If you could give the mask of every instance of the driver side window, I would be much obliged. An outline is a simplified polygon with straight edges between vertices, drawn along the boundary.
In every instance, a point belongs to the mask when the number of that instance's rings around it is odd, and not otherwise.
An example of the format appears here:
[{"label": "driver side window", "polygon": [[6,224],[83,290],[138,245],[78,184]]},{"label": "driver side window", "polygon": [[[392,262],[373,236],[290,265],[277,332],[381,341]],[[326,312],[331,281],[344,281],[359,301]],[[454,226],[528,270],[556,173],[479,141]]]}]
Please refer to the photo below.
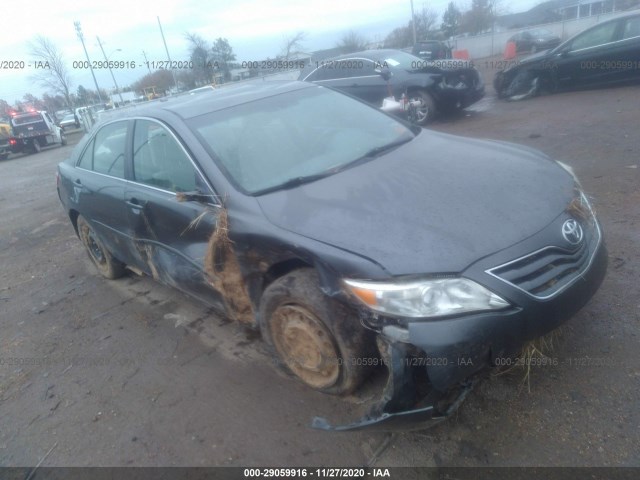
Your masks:
[{"label": "driver side window", "polygon": [[158,123],[145,120],[137,120],[135,126],[133,152],[133,177],[136,182],[174,192],[196,191],[201,184],[198,174],[186,153],[181,146],[166,128]]},{"label": "driver side window", "polygon": [[609,22],[599,26],[597,26],[581,35],[573,41],[569,50],[572,51],[594,47],[614,41],[613,40],[614,34],[617,26],[617,22]]}]

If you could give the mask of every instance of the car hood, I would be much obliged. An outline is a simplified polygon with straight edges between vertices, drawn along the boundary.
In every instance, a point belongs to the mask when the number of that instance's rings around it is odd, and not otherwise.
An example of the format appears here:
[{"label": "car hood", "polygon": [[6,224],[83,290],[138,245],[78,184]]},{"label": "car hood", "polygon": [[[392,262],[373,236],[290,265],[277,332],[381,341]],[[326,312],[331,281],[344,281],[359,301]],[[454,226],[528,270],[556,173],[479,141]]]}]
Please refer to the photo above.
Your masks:
[{"label": "car hood", "polygon": [[535,150],[500,142],[463,138],[424,130],[412,141],[378,158],[317,181],[290,189],[277,191],[258,197],[258,201],[266,217],[278,227],[368,258],[382,266],[390,275],[459,272],[477,260],[521,241],[541,230],[564,210],[573,196],[574,179],[557,164]]},{"label": "car hood", "polygon": [[521,66],[525,65],[529,66],[539,62],[543,61],[549,57],[551,50],[546,50],[527,56],[518,61],[517,66]]}]

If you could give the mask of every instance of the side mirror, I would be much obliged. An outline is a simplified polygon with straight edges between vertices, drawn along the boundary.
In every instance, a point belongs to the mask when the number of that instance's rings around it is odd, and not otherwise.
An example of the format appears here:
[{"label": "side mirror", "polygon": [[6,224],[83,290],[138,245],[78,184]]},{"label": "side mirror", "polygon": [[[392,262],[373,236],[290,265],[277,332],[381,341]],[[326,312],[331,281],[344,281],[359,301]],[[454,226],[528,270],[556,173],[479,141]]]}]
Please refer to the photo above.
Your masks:
[{"label": "side mirror", "polygon": [[390,70],[386,68],[379,70],[378,72],[381,77],[386,81],[389,81],[392,76],[392,74]]}]

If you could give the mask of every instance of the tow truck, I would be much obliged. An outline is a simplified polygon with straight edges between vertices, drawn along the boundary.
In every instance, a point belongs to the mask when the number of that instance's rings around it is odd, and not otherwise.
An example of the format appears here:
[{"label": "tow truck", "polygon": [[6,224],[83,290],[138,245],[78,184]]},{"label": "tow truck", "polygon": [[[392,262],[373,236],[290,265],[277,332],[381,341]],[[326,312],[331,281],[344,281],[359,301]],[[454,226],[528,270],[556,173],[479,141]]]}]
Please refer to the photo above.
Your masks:
[{"label": "tow truck", "polygon": [[12,112],[10,119],[10,123],[12,135],[9,139],[9,147],[12,153],[39,153],[42,147],[56,144],[67,145],[66,137],[62,128],[56,125],[46,111],[36,111],[34,110],[22,113]]},{"label": "tow truck", "polygon": [[8,157],[10,152],[9,145],[9,140],[11,136],[11,129],[9,124],[4,121],[0,121],[0,160],[4,160]]}]

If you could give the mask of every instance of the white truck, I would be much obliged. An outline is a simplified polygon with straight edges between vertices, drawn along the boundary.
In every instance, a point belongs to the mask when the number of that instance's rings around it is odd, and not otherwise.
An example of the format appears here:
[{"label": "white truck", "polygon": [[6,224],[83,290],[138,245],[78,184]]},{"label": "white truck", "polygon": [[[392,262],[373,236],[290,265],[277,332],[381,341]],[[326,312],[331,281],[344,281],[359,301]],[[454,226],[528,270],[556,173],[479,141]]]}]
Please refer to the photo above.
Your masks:
[{"label": "white truck", "polygon": [[49,115],[46,111],[32,111],[23,113],[13,113],[10,119],[11,131],[12,135],[9,139],[9,146],[12,153],[36,153],[40,151],[42,147],[57,144],[66,145],[67,141],[63,129],[55,124]]}]

